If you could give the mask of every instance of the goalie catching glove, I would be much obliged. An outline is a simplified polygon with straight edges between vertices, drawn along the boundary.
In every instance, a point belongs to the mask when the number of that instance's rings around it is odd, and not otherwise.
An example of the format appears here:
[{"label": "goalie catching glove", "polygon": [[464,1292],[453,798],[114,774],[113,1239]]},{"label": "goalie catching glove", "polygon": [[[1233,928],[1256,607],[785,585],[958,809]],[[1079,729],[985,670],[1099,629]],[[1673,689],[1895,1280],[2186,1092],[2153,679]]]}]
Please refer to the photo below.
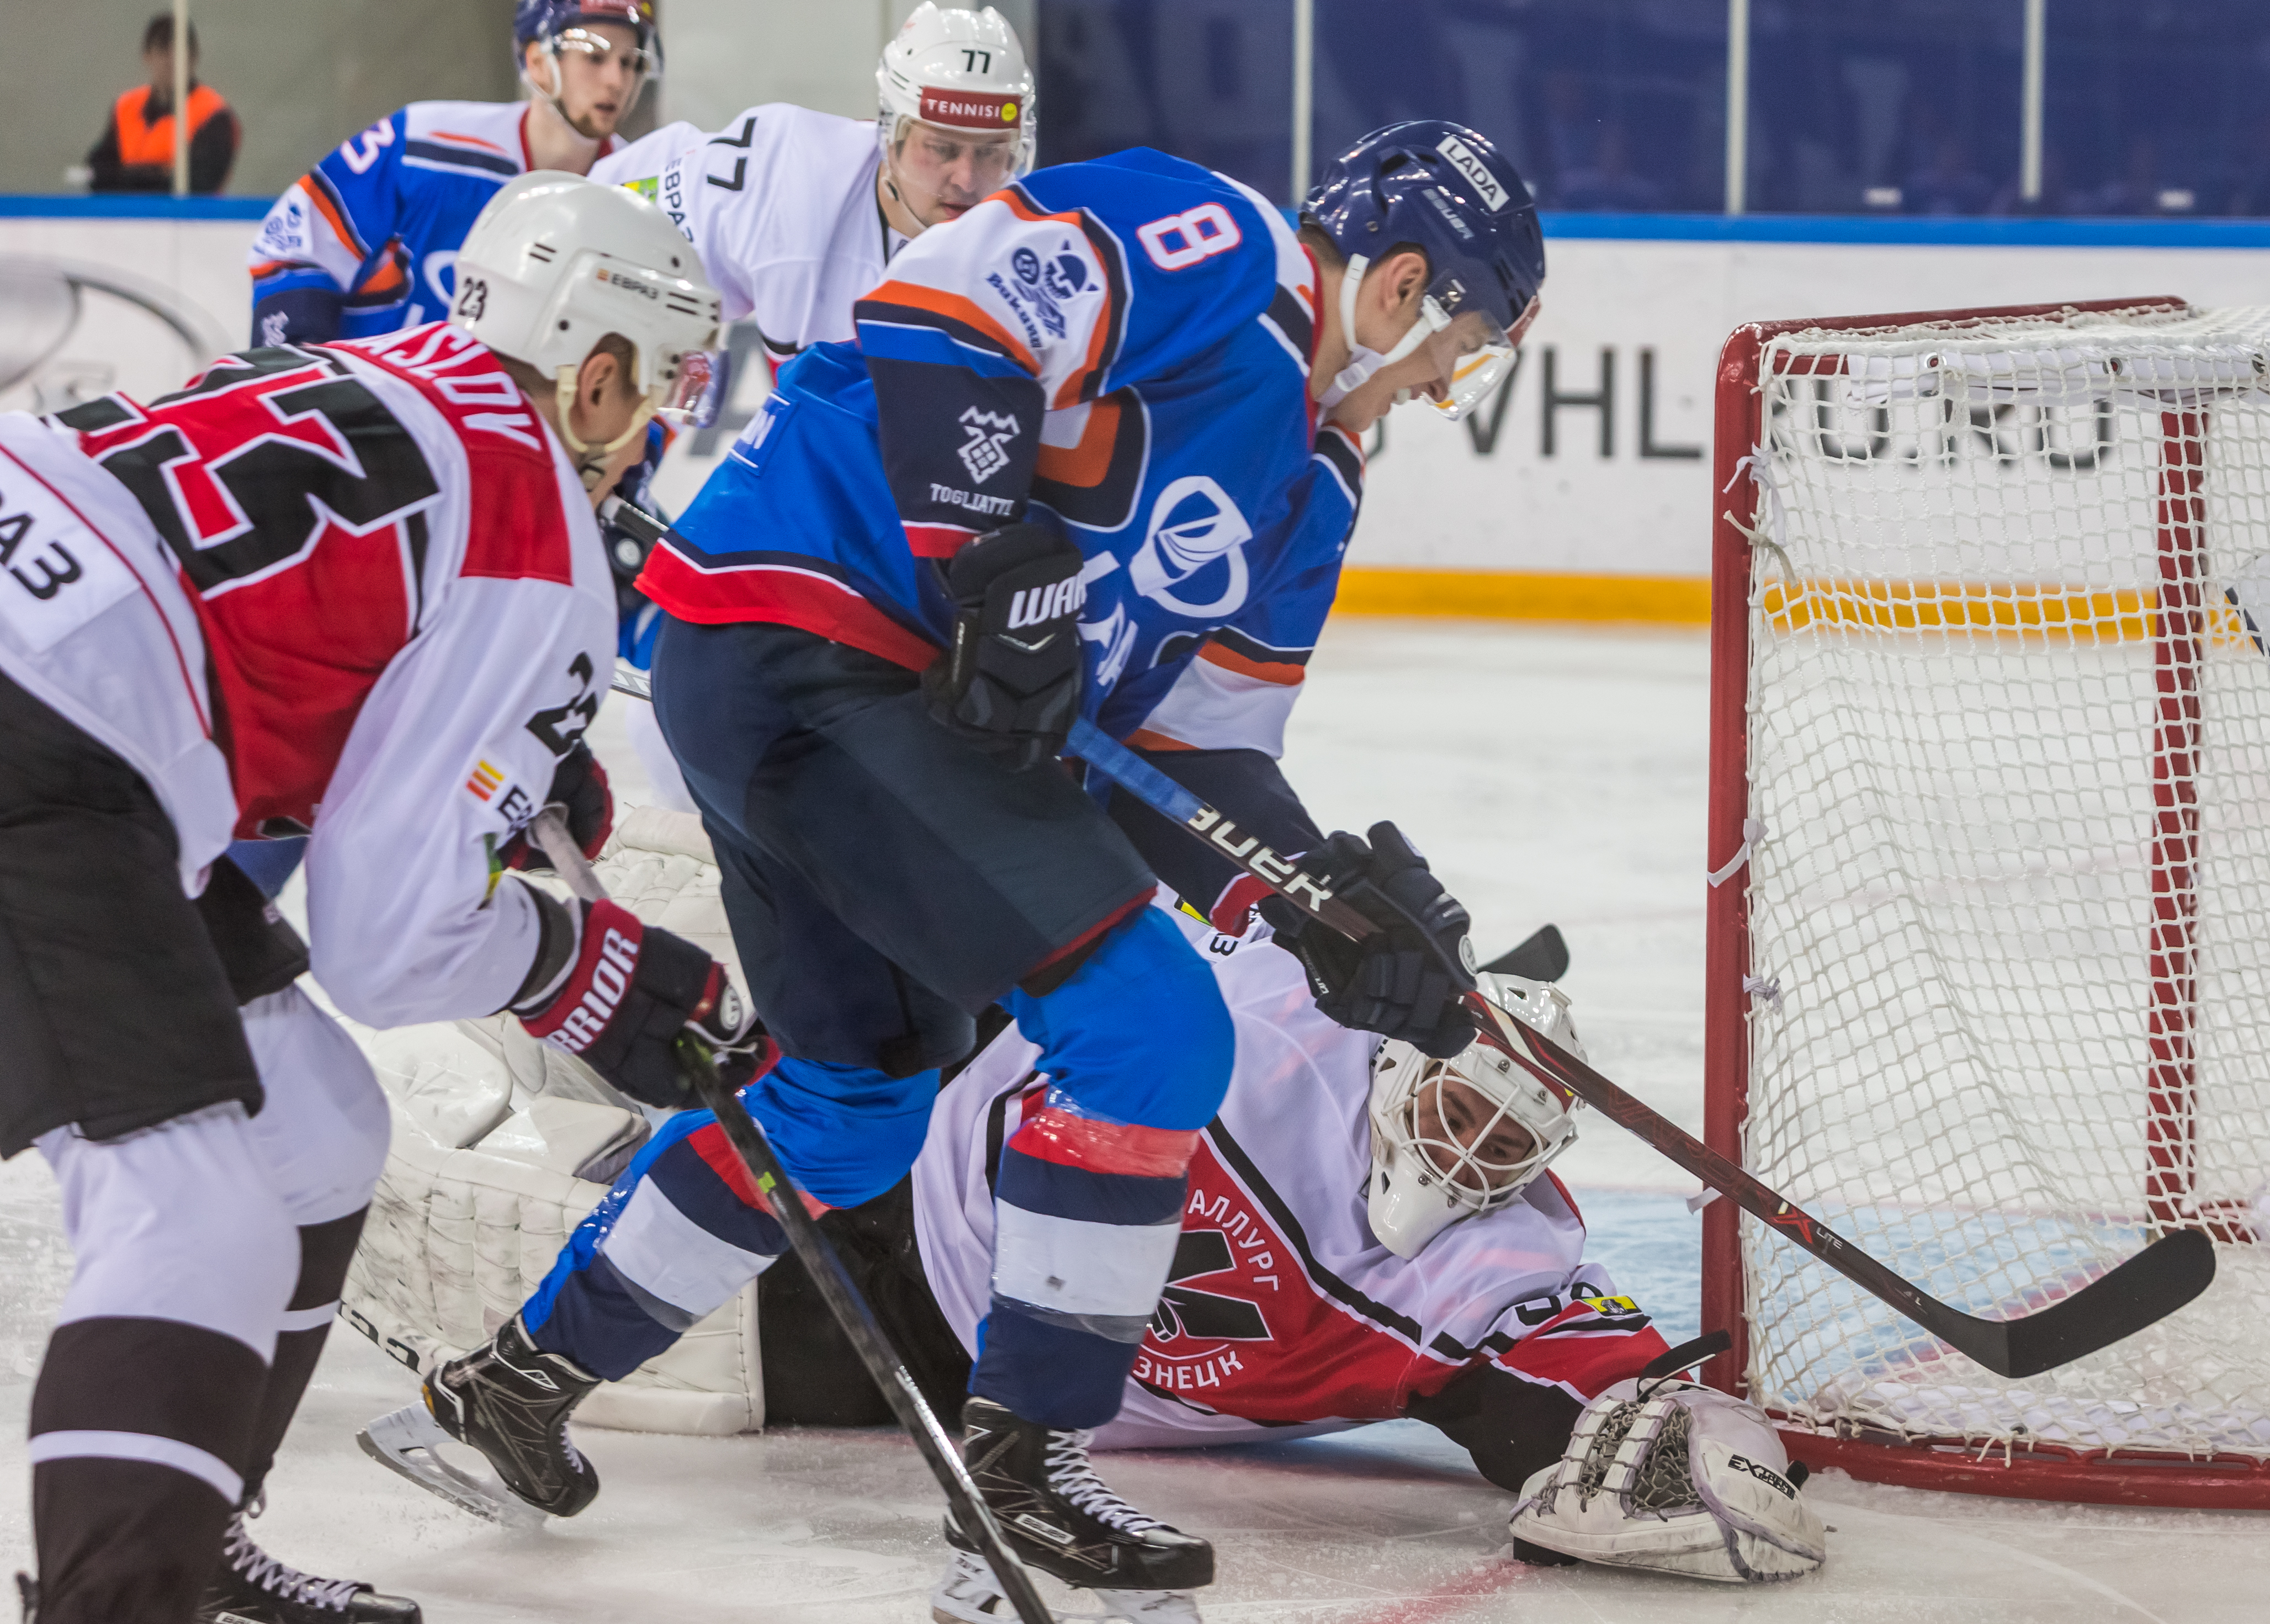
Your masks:
[{"label": "goalie catching glove", "polygon": [[1084,597],[1081,552],[1057,532],[1042,525],[1016,524],[982,536],[961,550],[946,568],[946,582],[957,606],[949,649],[923,676],[931,714],[949,731],[1001,760],[1011,770],[1024,771],[1060,753],[1079,712],[1084,655],[1077,624]]},{"label": "goalie catching glove", "polygon": [[1474,1039],[1477,1028],[1462,999],[1477,987],[1465,910],[1432,874],[1426,861],[1390,821],[1373,825],[1368,841],[1341,831],[1299,860],[1302,868],[1326,881],[1334,894],[1378,927],[1361,942],[1354,942],[1278,896],[1261,902],[1260,912],[1276,931],[1276,941],[1296,954],[1307,968],[1318,1010],[1340,1025],[1408,1042],[1429,1057],[1446,1060],[1458,1057]]},{"label": "goalie catching glove", "polygon": [[1806,1471],[1792,1465],[1778,1435],[1761,1410],[1727,1395],[1688,1382],[1643,1378],[1619,1383],[1591,1401],[1579,1418],[1562,1460],[1530,1478],[1510,1521],[1517,1558],[1545,1564],[1574,1559],[1721,1581],[1762,1583],[1799,1577],[1819,1568],[1826,1557],[1826,1529],[1799,1494]]},{"label": "goalie catching glove", "polygon": [[581,1059],[613,1086],[643,1103],[671,1109],[687,1104],[691,1087],[673,1047],[680,1034],[691,1034],[719,1051],[720,1072],[737,1088],[753,1073],[765,1040],[763,1031],[723,967],[693,944],[664,930],[645,925],[634,914],[610,901],[583,904],[576,953],[563,979],[539,1000],[512,1007],[530,1034]]}]

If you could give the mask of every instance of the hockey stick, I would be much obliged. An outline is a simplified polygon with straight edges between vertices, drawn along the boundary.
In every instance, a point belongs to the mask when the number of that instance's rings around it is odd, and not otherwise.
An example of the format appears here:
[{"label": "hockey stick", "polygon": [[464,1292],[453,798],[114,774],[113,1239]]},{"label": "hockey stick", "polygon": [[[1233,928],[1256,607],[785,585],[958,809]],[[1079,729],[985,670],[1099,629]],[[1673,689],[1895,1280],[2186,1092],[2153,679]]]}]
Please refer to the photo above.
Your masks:
[{"label": "hockey stick", "polygon": [[[2133,1335],[2197,1298],[2214,1279],[2216,1257],[2207,1235],[2190,1228],[2164,1235],[2116,1268],[2037,1313],[1999,1322],[1969,1315],[1929,1295],[1580,1061],[1476,994],[1470,995],[1486,1036],[1547,1086],[1590,1103],[1681,1168],[1933,1335],[1999,1376],[2023,1377],[2053,1368]],[[1359,942],[1377,929],[1369,919],[1335,895],[1331,886],[1278,853],[1085,719],[1071,728],[1065,753],[1082,759],[1157,812],[1321,922]],[[609,515],[649,541],[660,540],[667,526],[629,503],[616,501]],[[650,699],[650,685],[618,676],[617,687]]]},{"label": "hockey stick", "polygon": [[1484,973],[1503,974],[1539,982],[1556,982],[1566,973],[1569,961],[1569,949],[1556,926],[1548,923],[1516,947],[1481,967]]},{"label": "hockey stick", "polygon": [[[811,1214],[747,1109],[721,1076],[708,1049],[692,1037],[680,1037],[676,1052],[703,1106],[711,1111],[843,1331],[941,1487],[961,1529],[976,1540],[1022,1624],[1056,1624],[1055,1618],[1022,1563],[1008,1547],[955,1447],[876,1321],[872,1311]],[[558,809],[547,808],[531,823],[531,834],[572,891],[585,901],[605,901],[605,888],[569,834]]]},{"label": "hockey stick", "polygon": [[[2000,1322],[1979,1318],[1932,1298],[1571,1055],[1476,993],[1471,998],[1485,1037],[1549,1087],[1583,1100],[1804,1250],[1958,1351],[1999,1376],[2023,1377],[2069,1362],[2140,1331],[2197,1298],[2214,1279],[2215,1250],[2205,1233],[2187,1228],[2163,1235],[2105,1274],[2039,1312]],[[1235,839],[1230,819],[1086,721],[1074,724],[1066,748],[1166,818],[1319,920],[1360,940],[1375,928],[1359,915],[1354,931],[1341,922],[1355,912],[1325,885],[1249,837]]]}]

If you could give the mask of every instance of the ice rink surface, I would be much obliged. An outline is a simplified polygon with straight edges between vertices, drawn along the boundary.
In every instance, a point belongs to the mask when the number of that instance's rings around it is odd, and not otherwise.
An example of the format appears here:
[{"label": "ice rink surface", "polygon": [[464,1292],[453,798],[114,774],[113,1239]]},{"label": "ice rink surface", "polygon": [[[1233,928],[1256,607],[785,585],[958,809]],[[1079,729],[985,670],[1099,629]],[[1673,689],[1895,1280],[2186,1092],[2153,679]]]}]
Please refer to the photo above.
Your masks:
[{"label": "ice rink surface", "polygon": [[[1824,1570],[1779,1587],[1722,1586],[1591,1568],[1534,1569],[1510,1561],[1503,1524],[1510,1502],[1430,1427],[1398,1421],[1339,1437],[1233,1450],[1103,1457],[1104,1473],[1139,1505],[1215,1540],[1222,1577],[1204,1599],[1213,1624],[1435,1624],[1517,1618],[1565,1624],[1879,1624],[1982,1620],[2215,1624],[2270,1616],[2270,1516],[2060,1507],[1899,1490],[1817,1476],[1806,1491],[1835,1531]],[[1702,635],[1593,634],[1436,622],[1357,621],[1329,633],[1291,728],[1287,772],[1328,829],[1391,818],[1414,836],[1472,910],[1486,957],[1553,919],[1569,937],[1578,1023],[1601,1070],[1699,1133],[1707,650]],[[909,1443],[887,1432],[795,1431],[723,1441],[580,1430],[607,1488],[586,1514],[534,1532],[503,1532],[456,1511],[367,1462],[352,1439],[357,1426],[413,1397],[410,1375],[344,1327],[336,1334],[270,1486],[273,1505],[254,1531],[282,1560],[419,1598],[431,1624],[671,1620],[691,1624],[871,1624],[921,1620],[942,1561],[938,1498]],[[1590,1218],[1594,1249],[1676,1340],[1695,1330],[1695,1224],[1682,1202],[1694,1183],[1598,1119],[1558,1166]],[[45,1165],[26,1154],[0,1168],[0,1554],[19,1566],[30,1559],[22,1412],[68,1264]],[[645,776],[624,743],[619,695],[593,734],[625,802],[638,800]]]}]

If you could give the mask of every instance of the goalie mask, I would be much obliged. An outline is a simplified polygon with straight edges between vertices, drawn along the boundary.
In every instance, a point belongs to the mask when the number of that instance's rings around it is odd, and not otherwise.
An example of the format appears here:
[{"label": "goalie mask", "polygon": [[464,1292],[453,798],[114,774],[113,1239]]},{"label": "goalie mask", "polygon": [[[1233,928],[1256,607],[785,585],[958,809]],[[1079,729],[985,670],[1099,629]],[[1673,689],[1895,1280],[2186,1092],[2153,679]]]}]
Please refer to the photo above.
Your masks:
[{"label": "goalie mask", "polygon": [[[1370,1106],[1373,1166],[1365,1190],[1370,1227],[1376,1239],[1401,1257],[1414,1258],[1435,1235],[1458,1220],[1504,1207],[1576,1138],[1569,1105],[1496,1049],[1479,1040],[1450,1061],[1433,1059],[1405,1042],[1383,1042],[1375,1058]],[[1484,974],[1480,990],[1514,1016],[1581,1058],[1584,1051],[1569,1017],[1568,998],[1557,987],[1509,975]]]},{"label": "goalie mask", "polygon": [[[468,233],[456,265],[456,294],[449,318],[497,353],[515,358],[556,379],[560,436],[590,484],[613,452],[642,434],[652,415],[675,418],[698,399],[708,380],[705,352],[716,345],[721,305],[690,245],[656,206],[627,190],[561,172],[535,171],[501,186]],[[568,423],[578,370],[598,342],[612,332],[627,340],[635,350],[634,380],[645,399],[630,428],[604,446],[591,446],[575,436]]]}]

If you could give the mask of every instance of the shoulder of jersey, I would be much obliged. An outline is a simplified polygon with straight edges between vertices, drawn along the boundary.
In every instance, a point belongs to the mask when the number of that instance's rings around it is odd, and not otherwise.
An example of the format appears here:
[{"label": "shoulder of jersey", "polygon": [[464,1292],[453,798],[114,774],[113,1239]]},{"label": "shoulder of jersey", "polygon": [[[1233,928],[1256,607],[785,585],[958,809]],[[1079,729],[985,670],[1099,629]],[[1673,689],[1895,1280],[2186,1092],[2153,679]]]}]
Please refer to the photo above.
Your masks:
[{"label": "shoulder of jersey", "polygon": [[1113,387],[1176,365],[1220,343],[1247,323],[1265,316],[1275,323],[1293,360],[1304,370],[1313,316],[1314,267],[1281,214],[1257,192],[1228,177],[1149,149],[1133,149],[1102,159],[1036,172],[1020,183],[1027,197],[1048,217],[1085,214],[1116,241],[1127,282],[1128,324],[1109,379]]},{"label": "shoulder of jersey", "polygon": [[842,117],[783,102],[748,107],[711,131],[681,122],[654,132],[593,167],[591,178],[657,197],[665,172],[673,164],[686,164],[685,207],[760,198],[769,205],[809,196],[822,196],[836,204],[835,175],[872,164],[877,152],[873,121]]},{"label": "shoulder of jersey", "polygon": [[783,102],[748,108],[697,144],[708,150],[701,156],[705,188],[714,185],[727,196],[758,195],[777,202],[820,197],[840,204],[838,175],[873,162],[878,152],[874,121],[842,117]]},{"label": "shoulder of jersey", "polygon": [[411,103],[402,110],[402,162],[406,166],[501,179],[523,174],[526,167],[521,123],[529,103],[522,102],[422,101]]},{"label": "shoulder of jersey", "polygon": [[768,103],[749,108],[729,122],[718,136],[738,136],[749,120],[755,120],[757,129],[774,130],[775,139],[783,143],[791,138],[835,147],[842,146],[871,152],[877,151],[876,122],[872,118],[855,118],[825,113],[790,103]]},{"label": "shoulder of jersey", "polygon": [[575,526],[568,520],[552,442],[531,405],[491,351],[471,334],[445,322],[318,347],[345,353],[407,384],[421,396],[463,448],[467,460],[470,531],[461,573],[476,575],[537,578],[572,586]]},{"label": "shoulder of jersey", "polygon": [[1194,270],[1216,285],[1272,271],[1278,260],[1280,237],[1299,255],[1282,215],[1250,188],[1195,164],[1147,149],[1133,149],[1104,159],[1037,171],[1020,183],[1032,199],[1050,214],[1081,209],[1132,248],[1131,269],[1176,275]]}]

